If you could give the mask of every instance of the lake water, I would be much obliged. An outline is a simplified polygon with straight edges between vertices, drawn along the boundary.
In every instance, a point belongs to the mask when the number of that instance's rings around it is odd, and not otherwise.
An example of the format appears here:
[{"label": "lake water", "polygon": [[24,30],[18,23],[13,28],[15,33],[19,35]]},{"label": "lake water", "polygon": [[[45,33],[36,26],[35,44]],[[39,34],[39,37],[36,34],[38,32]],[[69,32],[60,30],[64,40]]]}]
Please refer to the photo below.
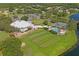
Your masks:
[{"label": "lake water", "polygon": [[66,56],[79,56],[79,28],[78,28],[76,33],[78,38],[78,43],[76,47],[70,51],[63,55]]}]

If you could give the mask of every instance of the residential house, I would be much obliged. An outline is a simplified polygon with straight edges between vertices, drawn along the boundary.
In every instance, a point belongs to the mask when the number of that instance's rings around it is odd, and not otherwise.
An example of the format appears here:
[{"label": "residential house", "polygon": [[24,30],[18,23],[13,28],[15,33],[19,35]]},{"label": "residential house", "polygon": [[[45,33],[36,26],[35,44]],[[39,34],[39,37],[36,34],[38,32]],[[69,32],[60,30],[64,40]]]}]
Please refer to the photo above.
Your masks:
[{"label": "residential house", "polygon": [[54,23],[50,28],[49,26],[49,30],[50,30],[58,34],[59,35],[64,35],[66,32],[67,28],[67,24],[62,22],[58,22]]},{"label": "residential house", "polygon": [[12,22],[10,25],[15,28],[17,28],[22,32],[24,32],[28,30],[30,28],[28,27],[34,28],[34,25],[29,21],[19,20],[15,20],[17,21]]}]

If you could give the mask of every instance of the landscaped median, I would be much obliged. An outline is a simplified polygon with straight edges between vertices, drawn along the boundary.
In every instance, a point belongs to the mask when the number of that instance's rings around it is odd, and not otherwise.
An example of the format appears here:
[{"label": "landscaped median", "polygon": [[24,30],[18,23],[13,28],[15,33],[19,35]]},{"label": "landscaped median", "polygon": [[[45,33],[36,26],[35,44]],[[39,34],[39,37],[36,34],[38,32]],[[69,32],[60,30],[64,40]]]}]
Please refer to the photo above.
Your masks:
[{"label": "landscaped median", "polygon": [[54,34],[46,30],[40,29],[38,30],[36,30],[31,33],[28,34],[21,37],[20,39],[25,43],[27,44],[22,48],[22,49],[24,53],[24,55],[36,55],[34,56],[38,55],[36,56],[43,55],[48,55],[46,56],[51,55],[49,56],[55,55],[59,55],[65,52],[69,49],[74,45],[75,45],[77,41],[75,33],[75,31],[69,31],[64,35],[63,36]]}]

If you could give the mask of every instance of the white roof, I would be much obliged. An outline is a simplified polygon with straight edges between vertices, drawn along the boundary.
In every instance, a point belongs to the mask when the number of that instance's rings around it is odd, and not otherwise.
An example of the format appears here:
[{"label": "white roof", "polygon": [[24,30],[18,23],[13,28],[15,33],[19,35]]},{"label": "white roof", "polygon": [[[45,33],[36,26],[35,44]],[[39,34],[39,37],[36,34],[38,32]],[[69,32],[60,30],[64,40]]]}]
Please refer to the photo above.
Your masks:
[{"label": "white roof", "polygon": [[18,28],[25,28],[30,26],[34,26],[33,25],[31,22],[22,20],[16,20],[16,21],[10,24],[12,26]]}]

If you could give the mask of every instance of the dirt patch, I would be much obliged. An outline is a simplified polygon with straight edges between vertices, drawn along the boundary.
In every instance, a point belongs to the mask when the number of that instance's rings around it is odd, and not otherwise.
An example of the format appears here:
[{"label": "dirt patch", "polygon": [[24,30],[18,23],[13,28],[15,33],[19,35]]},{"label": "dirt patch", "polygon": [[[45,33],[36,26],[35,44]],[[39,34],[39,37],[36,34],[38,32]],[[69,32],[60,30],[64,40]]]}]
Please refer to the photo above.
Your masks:
[{"label": "dirt patch", "polygon": [[20,37],[33,31],[35,30],[29,30],[25,32],[12,32],[11,31],[10,36]]}]

